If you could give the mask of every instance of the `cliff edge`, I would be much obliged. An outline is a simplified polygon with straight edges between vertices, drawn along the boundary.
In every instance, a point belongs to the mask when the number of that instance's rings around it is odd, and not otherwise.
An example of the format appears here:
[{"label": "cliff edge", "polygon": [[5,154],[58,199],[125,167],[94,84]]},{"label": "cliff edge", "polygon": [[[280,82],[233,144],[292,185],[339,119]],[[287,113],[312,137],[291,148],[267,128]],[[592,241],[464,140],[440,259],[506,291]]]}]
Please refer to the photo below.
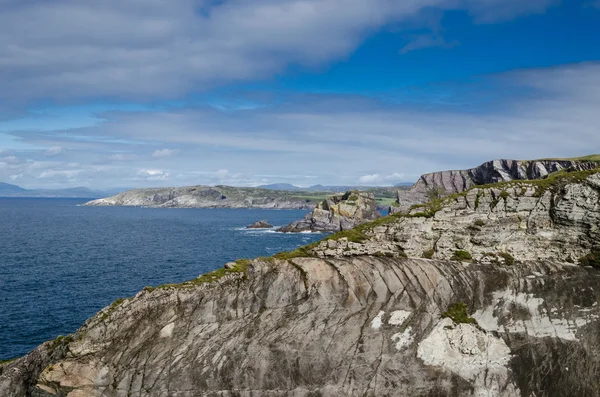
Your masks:
[{"label": "cliff edge", "polygon": [[428,201],[431,196],[430,192],[435,191],[442,195],[462,192],[476,185],[484,185],[517,180],[533,180],[543,178],[555,172],[567,169],[578,171],[590,170],[600,166],[600,155],[592,155],[583,157],[570,159],[513,160],[501,159],[486,162],[477,167],[465,170],[456,170],[435,172],[422,175],[416,183],[407,191],[398,191],[398,204],[391,212],[406,211],[411,205]]},{"label": "cliff edge", "polygon": [[133,396],[495,396],[600,396],[600,269],[600,168],[588,171],[557,173],[543,180],[510,182],[475,188],[340,233],[296,251],[250,261],[241,261],[183,284],[147,288],[130,299],[120,300],[98,313],[72,335],[45,343],[25,357],[0,366],[0,396],[128,397]]},{"label": "cliff edge", "polygon": [[163,208],[258,208],[269,209],[273,208],[284,209],[313,209],[315,204],[312,200],[299,197],[297,193],[256,188],[244,188],[224,186],[189,186],[191,187],[138,189],[127,191],[111,197],[94,200],[83,205],[90,206],[133,206]]}]

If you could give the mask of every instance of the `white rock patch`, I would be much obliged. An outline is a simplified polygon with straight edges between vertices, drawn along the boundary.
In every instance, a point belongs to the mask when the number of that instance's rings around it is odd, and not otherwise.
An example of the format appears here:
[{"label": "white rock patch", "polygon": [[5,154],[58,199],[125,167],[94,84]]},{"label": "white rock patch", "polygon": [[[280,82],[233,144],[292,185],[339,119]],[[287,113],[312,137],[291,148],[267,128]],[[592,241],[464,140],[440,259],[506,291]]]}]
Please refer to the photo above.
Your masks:
[{"label": "white rock patch", "polygon": [[518,390],[511,384],[507,385],[508,377],[508,367],[511,357],[509,348],[502,339],[493,336],[484,332],[471,324],[463,324],[455,325],[451,319],[447,318],[439,322],[428,337],[418,345],[417,356],[423,360],[424,364],[443,368],[471,382],[475,388],[474,396],[497,396],[510,397],[519,395]]},{"label": "white rock patch", "polygon": [[408,318],[412,313],[408,311],[402,310],[397,310],[392,312],[390,318],[388,322],[390,325],[394,325],[398,326],[403,324]]},{"label": "white rock patch", "polygon": [[174,323],[170,323],[161,329],[160,334],[159,336],[162,338],[167,338],[171,337],[174,329],[175,324]]},{"label": "white rock patch", "polygon": [[372,320],[371,327],[374,329],[378,329],[381,327],[382,323],[382,318],[385,313],[384,311],[380,311],[376,317]]},{"label": "white rock patch", "polygon": [[392,341],[395,342],[395,346],[396,350],[400,351],[408,347],[413,343],[414,339],[414,338],[411,333],[412,332],[412,328],[411,327],[407,327],[405,331],[402,333],[398,333],[393,335],[392,337]]},{"label": "white rock patch", "polygon": [[[587,312],[583,309],[579,310],[581,317],[571,320],[556,317],[551,318],[550,314],[558,316],[556,307],[546,310],[544,300],[536,297],[532,294],[517,292],[507,289],[503,291],[497,291],[493,293],[493,303],[482,310],[478,310],[473,316],[481,327],[487,331],[492,331],[516,333],[525,333],[534,337],[554,337],[570,341],[578,340],[576,336],[577,329],[593,321],[597,320],[598,316]],[[517,305],[529,311],[530,319],[519,319],[513,320],[503,325],[499,324],[498,311],[503,310],[508,316],[511,305]]]}]

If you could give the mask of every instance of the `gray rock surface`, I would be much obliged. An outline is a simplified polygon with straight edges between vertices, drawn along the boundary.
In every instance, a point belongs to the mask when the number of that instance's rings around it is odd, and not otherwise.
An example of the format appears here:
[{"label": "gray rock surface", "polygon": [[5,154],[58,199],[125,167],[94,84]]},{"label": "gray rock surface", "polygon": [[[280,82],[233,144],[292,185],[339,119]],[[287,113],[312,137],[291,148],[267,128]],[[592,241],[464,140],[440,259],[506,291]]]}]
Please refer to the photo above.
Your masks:
[{"label": "gray rock surface", "polygon": [[[572,169],[577,171],[594,169],[600,165],[600,161],[572,159],[542,160],[524,161],[500,159],[486,162],[479,166],[471,169],[435,172],[422,175],[409,191],[398,191],[398,205],[391,208],[391,213],[405,211],[413,204],[423,203],[429,201],[428,191],[439,189],[441,193],[450,194],[464,191],[475,185],[483,185],[516,180],[530,180],[542,178],[554,172],[566,169]],[[588,158],[594,159],[595,155]]]},{"label": "gray rock surface", "polygon": [[259,220],[261,221],[257,221],[250,225],[245,228],[250,229],[266,229],[273,228],[273,224],[272,226],[268,221],[264,220]]},{"label": "gray rock surface", "polygon": [[[226,271],[202,276],[188,283],[143,290],[131,299],[117,302],[98,313],[70,337],[45,343],[32,353],[9,364],[0,365],[0,396],[77,397],[314,396],[441,396],[520,396],[524,397],[577,396],[600,397],[600,270],[571,263],[600,246],[600,174],[580,173],[547,185],[523,182],[472,190],[448,199],[436,207],[423,207],[417,212],[377,220],[291,254],[228,264]],[[457,250],[468,251],[474,260],[450,260]],[[462,302],[466,311],[463,315],[445,314]],[[434,259],[415,258],[426,254]]]},{"label": "gray rock surface", "polygon": [[373,193],[354,191],[348,191],[343,195],[333,196],[320,203],[309,213],[301,220],[279,229],[280,232],[302,232],[306,231],[321,232],[334,232],[351,229],[359,225],[372,220],[377,219],[380,215],[377,209],[377,204]]},{"label": "gray rock surface", "polygon": [[272,208],[287,209],[312,209],[316,205],[311,200],[297,197],[297,193],[277,191],[255,188],[242,188],[223,186],[210,187],[206,186],[191,186],[193,187],[171,188],[137,189],[124,192],[115,196],[91,201],[84,205],[89,206],[135,206],[167,208],[171,207],[182,208],[263,208],[268,209]]},{"label": "gray rock surface", "polygon": [[377,225],[362,231],[357,241],[340,240],[320,242],[311,252],[320,257],[335,257],[383,254],[391,256],[425,257],[449,260],[459,251],[467,251],[475,261],[491,263],[512,258],[516,261],[551,260],[574,263],[592,249],[600,247],[600,172],[581,179],[557,181],[555,186],[546,187],[535,182],[517,181],[507,184],[473,189],[445,200],[442,204],[430,205],[415,208],[405,215],[397,214],[389,218],[390,222]]}]

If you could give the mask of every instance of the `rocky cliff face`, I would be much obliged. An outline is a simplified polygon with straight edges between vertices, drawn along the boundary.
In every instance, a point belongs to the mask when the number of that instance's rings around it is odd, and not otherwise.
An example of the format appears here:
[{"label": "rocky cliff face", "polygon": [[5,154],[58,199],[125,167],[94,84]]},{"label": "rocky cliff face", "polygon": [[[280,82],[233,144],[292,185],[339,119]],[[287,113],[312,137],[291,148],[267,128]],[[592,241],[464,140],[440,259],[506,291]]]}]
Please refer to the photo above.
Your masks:
[{"label": "rocky cliff face", "polygon": [[544,181],[504,183],[493,188],[474,189],[413,210],[410,214],[395,215],[336,234],[327,240],[293,252],[251,261],[240,261],[214,273],[183,284],[144,290],[133,298],[116,302],[93,317],[75,335],[43,344],[30,355],[0,367],[0,396],[122,397],[131,396],[299,396],[600,396],[600,270],[571,263],[600,248],[600,175],[595,172],[565,173]]},{"label": "rocky cliff face", "polygon": [[576,171],[589,170],[600,166],[600,161],[597,161],[596,156],[589,156],[581,159],[519,161],[517,160],[497,160],[489,161],[477,167],[466,170],[444,171],[426,174],[422,175],[409,191],[399,191],[398,201],[400,205],[392,212],[404,211],[413,204],[426,202],[428,198],[428,192],[432,189],[439,189],[441,193],[450,194],[464,191],[475,185],[483,185],[516,180],[530,180],[543,178],[554,172],[566,169],[571,169]]},{"label": "rocky cliff face", "polygon": [[373,193],[354,191],[350,191],[342,195],[330,197],[319,204],[308,214],[301,220],[300,220],[278,230],[282,232],[299,232],[308,231],[335,232],[343,230],[347,230],[369,221],[379,218],[380,215],[377,209],[377,204]]},{"label": "rocky cliff face", "polygon": [[84,205],[91,206],[137,206],[170,208],[168,207],[187,208],[261,208],[300,209],[312,209],[316,205],[312,201],[298,197],[294,193],[255,188],[240,188],[224,186],[209,187],[205,186],[192,186],[194,187],[171,188],[137,189],[121,193],[115,196],[91,201]]}]

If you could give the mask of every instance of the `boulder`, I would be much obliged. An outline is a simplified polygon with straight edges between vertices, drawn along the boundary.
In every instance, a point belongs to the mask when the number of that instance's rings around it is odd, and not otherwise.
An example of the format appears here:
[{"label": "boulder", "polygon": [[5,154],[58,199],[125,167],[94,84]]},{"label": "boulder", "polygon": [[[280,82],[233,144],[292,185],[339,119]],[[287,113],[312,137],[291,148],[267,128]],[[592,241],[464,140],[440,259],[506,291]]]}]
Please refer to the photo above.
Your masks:
[{"label": "boulder", "polygon": [[259,220],[261,221],[257,221],[250,225],[245,228],[249,229],[266,229],[274,227],[270,223],[265,220]]}]

